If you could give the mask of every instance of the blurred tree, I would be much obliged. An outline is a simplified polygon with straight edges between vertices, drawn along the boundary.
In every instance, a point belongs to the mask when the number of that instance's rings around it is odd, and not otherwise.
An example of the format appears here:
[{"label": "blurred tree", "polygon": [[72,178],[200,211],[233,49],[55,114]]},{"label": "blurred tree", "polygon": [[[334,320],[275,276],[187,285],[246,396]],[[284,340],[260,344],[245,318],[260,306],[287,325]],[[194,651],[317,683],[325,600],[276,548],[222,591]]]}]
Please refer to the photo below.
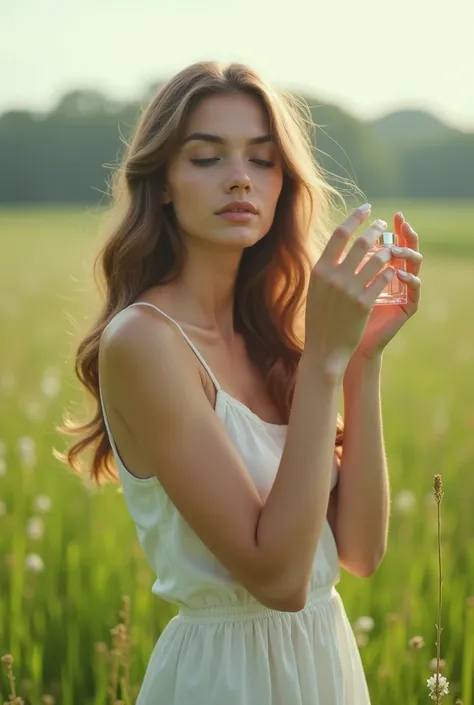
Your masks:
[{"label": "blurred tree", "polygon": [[[53,109],[47,114],[18,110],[7,112],[0,116],[0,203],[94,203],[106,201],[111,166],[119,162],[142,109],[156,94],[163,82],[149,84],[140,100],[127,102],[113,100],[100,91],[93,89],[78,89],[64,94]],[[358,120],[336,106],[318,103],[312,96],[300,96],[309,106],[315,128],[312,136],[315,154],[331,183],[346,194],[351,192],[344,187],[347,181],[353,182],[370,198],[418,197],[427,198],[447,197],[470,198],[474,195],[474,134],[461,132],[448,127],[436,118],[422,111],[399,111],[372,123]]]}]

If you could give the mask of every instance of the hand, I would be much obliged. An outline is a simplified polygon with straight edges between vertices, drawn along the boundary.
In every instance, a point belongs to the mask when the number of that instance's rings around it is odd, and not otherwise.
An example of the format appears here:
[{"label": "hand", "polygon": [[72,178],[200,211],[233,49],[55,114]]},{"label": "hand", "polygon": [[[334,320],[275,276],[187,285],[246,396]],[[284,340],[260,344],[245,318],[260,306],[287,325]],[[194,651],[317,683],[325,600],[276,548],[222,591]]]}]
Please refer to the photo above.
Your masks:
[{"label": "hand", "polygon": [[405,259],[408,275],[406,279],[397,272],[399,279],[407,284],[407,304],[375,306],[372,310],[361,340],[351,360],[361,358],[373,359],[381,356],[385,347],[407,321],[415,314],[418,309],[421,293],[421,281],[418,276],[423,259],[422,255],[419,251],[419,237],[400,212],[394,216],[394,232],[401,236],[399,239],[407,244],[401,255],[392,255],[395,260],[391,262],[391,266],[396,267],[396,259]]},{"label": "hand", "polygon": [[349,361],[361,341],[363,332],[377,298],[395,274],[395,269],[386,266],[391,259],[391,252],[385,248],[372,256],[356,275],[356,270],[387,226],[385,222],[375,221],[354,243],[342,262],[340,258],[353,233],[367,217],[368,213],[357,209],[334,231],[317,263],[313,268],[307,295],[305,353],[311,358],[314,364],[332,375],[342,377]]}]

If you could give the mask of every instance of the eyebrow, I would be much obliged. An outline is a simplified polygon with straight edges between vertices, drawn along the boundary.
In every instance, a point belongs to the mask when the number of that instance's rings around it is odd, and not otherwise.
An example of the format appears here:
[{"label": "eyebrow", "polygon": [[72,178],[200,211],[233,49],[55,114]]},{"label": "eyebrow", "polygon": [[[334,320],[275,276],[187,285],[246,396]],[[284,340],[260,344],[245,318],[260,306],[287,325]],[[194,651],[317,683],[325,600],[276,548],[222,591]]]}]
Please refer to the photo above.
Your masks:
[{"label": "eyebrow", "polygon": [[[212,142],[212,143],[225,144],[226,140],[219,136],[211,134],[205,133],[197,132],[193,133],[184,139],[183,145],[192,140]],[[254,138],[248,139],[248,144],[252,145],[265,143],[269,142],[273,142],[272,136],[269,134]]]}]

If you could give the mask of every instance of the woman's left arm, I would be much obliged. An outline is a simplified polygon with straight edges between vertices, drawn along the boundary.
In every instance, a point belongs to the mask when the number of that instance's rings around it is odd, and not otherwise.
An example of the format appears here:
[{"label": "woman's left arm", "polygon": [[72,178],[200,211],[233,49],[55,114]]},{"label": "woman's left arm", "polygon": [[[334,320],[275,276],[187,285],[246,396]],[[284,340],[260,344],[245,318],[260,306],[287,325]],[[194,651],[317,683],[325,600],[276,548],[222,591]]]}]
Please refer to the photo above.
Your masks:
[{"label": "woman's left arm", "polygon": [[379,565],[386,551],[389,524],[390,498],[388,471],[385,453],[382,424],[381,396],[380,392],[381,380],[382,356],[370,360],[360,359],[351,361],[343,381],[344,407],[344,432],[343,451],[335,493],[329,508],[328,517],[336,542],[341,566],[349,572],[360,577],[370,576]]},{"label": "woman's left arm", "polygon": [[331,493],[328,508],[328,519],[336,541],[341,565],[351,573],[363,577],[371,575],[378,567],[386,551],[389,524],[390,504],[389,478],[384,446],[380,389],[383,350],[418,309],[421,291],[421,280],[419,276],[423,258],[419,250],[419,237],[400,212],[394,215],[394,230],[407,245],[397,252],[392,248],[393,258],[405,259],[407,275],[396,273],[407,285],[407,303],[399,305],[374,306],[359,346],[349,362],[343,381],[344,407],[344,428],[342,457],[339,472],[339,482]]}]

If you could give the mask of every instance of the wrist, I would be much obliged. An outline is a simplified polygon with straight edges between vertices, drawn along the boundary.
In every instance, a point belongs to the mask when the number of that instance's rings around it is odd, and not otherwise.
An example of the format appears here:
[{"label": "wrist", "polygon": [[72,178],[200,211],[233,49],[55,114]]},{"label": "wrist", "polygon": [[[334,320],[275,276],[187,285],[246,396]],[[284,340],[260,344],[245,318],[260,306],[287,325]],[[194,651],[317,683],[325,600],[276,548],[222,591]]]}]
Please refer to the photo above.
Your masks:
[{"label": "wrist", "polygon": [[364,355],[355,353],[349,362],[344,377],[344,382],[346,383],[355,377],[361,377],[365,378],[380,374],[382,369],[383,355],[382,353],[372,357],[367,357]]},{"label": "wrist", "polygon": [[342,384],[347,366],[347,360],[339,359],[339,357],[322,357],[305,350],[302,355],[300,361],[300,367],[304,370],[303,374],[308,374],[312,377],[318,377],[322,383],[326,383],[330,386],[338,386]]}]

